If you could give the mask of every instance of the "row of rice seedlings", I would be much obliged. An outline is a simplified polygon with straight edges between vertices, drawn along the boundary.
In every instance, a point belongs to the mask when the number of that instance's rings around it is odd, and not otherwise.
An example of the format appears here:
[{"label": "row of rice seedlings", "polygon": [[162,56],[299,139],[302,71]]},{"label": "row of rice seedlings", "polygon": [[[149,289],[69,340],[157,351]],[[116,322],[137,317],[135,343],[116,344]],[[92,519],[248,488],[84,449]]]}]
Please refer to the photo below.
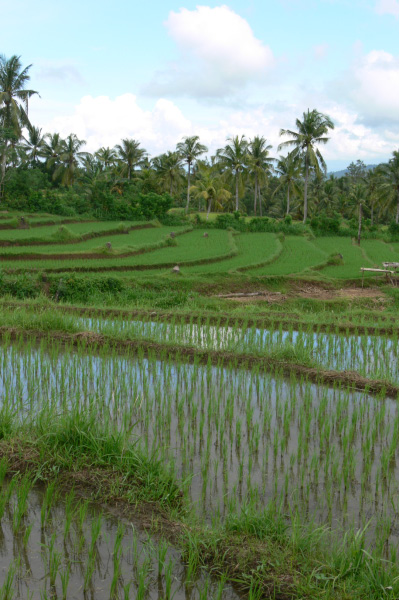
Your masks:
[{"label": "row of rice seedlings", "polygon": [[266,501],[282,502],[285,507],[335,527],[361,527],[372,517],[368,535],[374,546],[389,548],[397,545],[396,517],[399,500],[398,469],[399,410],[395,401],[371,397],[338,387],[330,389],[293,377],[289,380],[261,373],[258,367],[249,370],[174,363],[168,360],[166,353],[162,360],[118,356],[115,351],[104,348],[94,355],[82,350],[61,349],[57,344],[35,346],[21,342],[2,347],[0,357],[0,389],[3,423],[18,413],[22,427],[31,423],[44,429],[52,420],[75,409],[94,412],[100,420],[128,433],[148,456],[157,455],[175,475],[186,481],[190,498],[209,519],[219,520],[248,502],[255,507],[263,507]]},{"label": "row of rice seedlings", "polygon": [[78,327],[114,336],[121,336],[132,339],[147,338],[161,343],[166,340],[170,344],[194,346],[203,349],[231,352],[258,354],[273,354],[282,359],[314,364],[320,368],[338,370],[351,370],[370,378],[388,380],[399,384],[399,371],[391,367],[398,363],[399,348],[398,335],[392,336],[345,335],[317,332],[311,330],[280,327],[272,330],[241,326],[227,327],[219,327],[207,324],[201,325],[194,323],[183,324],[173,320],[169,323],[152,321],[126,321],[122,319],[109,320],[105,319],[82,318],[78,320]]},{"label": "row of rice seedlings", "polygon": [[[183,562],[179,552],[172,547],[164,540],[156,541],[147,534],[139,533],[132,523],[119,521],[104,515],[86,501],[76,498],[73,490],[67,494],[65,502],[61,502],[53,484],[44,490],[34,485],[34,481],[28,476],[21,478],[17,476],[9,481],[2,482],[0,490],[4,510],[0,518],[1,539],[0,544],[2,559],[0,570],[0,599],[7,600],[23,598],[57,598],[64,600],[68,598],[125,599],[135,598],[141,600],[157,593],[159,597],[168,600],[189,597],[200,600],[209,598],[232,599],[236,596],[230,587],[226,586],[226,577],[211,581],[207,575],[200,571],[198,561],[195,570],[191,568],[192,559]],[[0,474],[5,473],[6,465],[4,459],[0,464]],[[41,519],[36,518],[38,513],[42,515]],[[21,518],[21,505],[24,509]]]}]

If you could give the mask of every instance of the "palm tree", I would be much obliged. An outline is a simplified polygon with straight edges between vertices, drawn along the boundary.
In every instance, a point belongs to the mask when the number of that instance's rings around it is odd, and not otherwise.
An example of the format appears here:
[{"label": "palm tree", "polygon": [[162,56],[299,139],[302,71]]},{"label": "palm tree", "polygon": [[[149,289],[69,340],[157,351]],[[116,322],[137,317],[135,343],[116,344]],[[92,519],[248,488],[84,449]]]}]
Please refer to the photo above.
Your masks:
[{"label": "palm tree", "polygon": [[380,188],[381,192],[388,204],[396,204],[396,216],[395,221],[397,225],[399,222],[399,150],[393,152],[393,156],[387,164],[382,165],[378,168],[378,172],[380,179]]},{"label": "palm tree", "polygon": [[272,165],[275,160],[268,155],[272,147],[263,136],[256,136],[249,142],[248,151],[248,165],[250,173],[254,175],[254,214],[257,215],[257,204],[259,199],[260,216],[262,216],[262,206],[260,194],[261,185],[266,179],[268,174],[272,169]]},{"label": "palm tree", "polygon": [[63,145],[63,141],[61,138],[59,133],[49,134],[45,134],[43,139],[44,141],[42,151],[43,156],[48,162],[50,159],[57,160],[62,150]]},{"label": "palm tree", "polygon": [[243,135],[240,137],[236,136],[227,138],[227,140],[231,144],[227,144],[224,148],[217,151],[217,156],[222,169],[233,175],[235,182],[235,210],[239,211],[239,186],[241,182],[242,174],[247,165],[247,157],[248,143]]},{"label": "palm tree", "polygon": [[363,206],[366,200],[367,196],[367,190],[365,184],[361,182],[357,182],[351,187],[349,197],[351,201],[354,206],[355,210],[357,209],[358,213],[358,229],[357,242],[360,247],[362,226]]},{"label": "palm tree", "polygon": [[[55,180],[60,179],[62,184],[68,186],[72,185],[74,183],[76,170],[83,159],[88,156],[88,153],[80,150],[82,146],[86,144],[85,140],[79,140],[75,134],[70,134],[62,144],[61,151],[58,157],[59,163],[53,174],[53,179]],[[49,165],[51,167],[52,161],[56,159],[50,159]]]},{"label": "palm tree", "polygon": [[209,166],[203,166],[199,169],[197,183],[189,190],[199,199],[204,200],[207,206],[207,215],[206,219],[208,220],[212,207],[222,210],[224,205],[231,198],[231,192],[225,188],[222,178],[217,174]]},{"label": "palm tree", "polygon": [[311,111],[309,110],[303,114],[303,120],[297,119],[296,121],[297,131],[287,130],[281,129],[280,136],[289,136],[292,138],[284,142],[279,145],[279,149],[286,147],[295,147],[294,153],[301,157],[303,161],[305,174],[304,197],[304,215],[303,222],[305,223],[307,219],[308,205],[308,188],[309,172],[312,167],[317,173],[320,169],[320,165],[326,172],[326,164],[319,150],[315,145],[322,144],[326,144],[329,139],[326,135],[329,129],[334,129],[334,124],[329,116],[320,113],[315,109]]},{"label": "palm tree", "polygon": [[43,157],[43,152],[45,141],[44,137],[42,134],[42,129],[31,125],[28,125],[28,137],[23,137],[25,143],[22,144],[22,148],[23,148],[29,161],[30,161],[33,166],[37,165],[39,157]]},{"label": "palm tree", "polygon": [[208,151],[207,147],[199,142],[199,136],[184,137],[182,142],[177,143],[177,151],[181,156],[184,161],[188,167],[187,201],[186,206],[186,213],[188,212],[190,200],[190,190],[191,168],[194,163],[200,156]]},{"label": "palm tree", "polygon": [[336,204],[338,193],[337,181],[333,175],[331,175],[324,185],[324,191],[323,195],[324,205],[328,213],[328,214],[332,215],[336,208]]},{"label": "palm tree", "polygon": [[286,214],[288,215],[290,211],[290,201],[291,195],[295,196],[299,195],[300,191],[298,184],[298,180],[301,174],[301,168],[299,158],[293,153],[289,153],[286,157],[280,156],[277,165],[276,171],[279,177],[279,182],[273,194],[273,197],[280,189],[287,188]]},{"label": "palm tree", "polygon": [[173,191],[178,189],[183,179],[182,157],[181,157],[180,153],[169,151],[152,159],[152,163],[159,181],[161,188],[167,190],[172,197]]},{"label": "palm tree", "polygon": [[117,155],[114,149],[107,147],[102,147],[95,152],[95,156],[100,162],[104,167],[106,169],[113,166],[117,159]]},{"label": "palm tree", "polygon": [[117,145],[116,148],[118,156],[117,157],[119,162],[122,166],[121,176],[127,175],[127,178],[130,182],[135,167],[140,166],[147,153],[145,149],[140,148],[140,142],[133,139],[122,139],[122,143]]},{"label": "palm tree", "polygon": [[371,211],[371,225],[375,224],[374,223],[374,212],[375,206],[381,199],[381,195],[382,193],[379,184],[379,175],[378,171],[374,170],[370,170],[366,172],[365,180],[367,189],[367,193],[370,207]]},{"label": "palm tree", "polygon": [[[24,88],[30,78],[28,72],[32,65],[22,68],[20,57],[14,55],[8,60],[4,55],[0,55],[0,126],[3,130],[4,134],[4,139],[1,150],[0,185],[0,201],[4,195],[4,186],[7,163],[7,152],[10,139],[18,140],[21,136],[21,128],[29,124],[28,115],[28,99],[38,92]],[[25,107],[21,104],[24,103]]]}]

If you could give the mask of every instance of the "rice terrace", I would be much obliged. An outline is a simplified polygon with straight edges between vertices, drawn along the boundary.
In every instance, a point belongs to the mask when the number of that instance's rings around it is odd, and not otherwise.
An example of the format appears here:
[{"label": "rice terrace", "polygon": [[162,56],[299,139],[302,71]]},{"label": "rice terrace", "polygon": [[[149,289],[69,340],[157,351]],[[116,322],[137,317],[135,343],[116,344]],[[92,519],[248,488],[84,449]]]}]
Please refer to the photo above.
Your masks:
[{"label": "rice terrace", "polygon": [[[357,117],[316,93],[321,111],[284,96],[286,88],[275,72],[270,84],[281,92],[251,114],[257,95],[251,96],[277,60],[244,18],[228,6],[180,8],[171,3],[165,25],[181,59],[144,82],[140,95],[92,96],[90,80],[60,58],[26,65],[24,58],[9,51],[0,57],[0,600],[269,600],[398,600],[399,588],[399,131],[382,108],[385,87],[374,86],[382,121],[360,102]],[[387,53],[370,50],[359,73],[394,69]],[[270,15],[287,15],[289,30],[307,14],[307,7],[273,7]],[[179,90],[200,112],[189,122],[175,103]],[[384,20],[396,16],[394,3],[377,2],[371,18]],[[64,115],[74,85],[86,92],[74,114]],[[328,4],[314,13],[350,18],[350,8]],[[318,86],[318,63],[329,50],[317,44],[311,58]],[[92,37],[79,50],[89,63],[90,52],[104,52]],[[145,10],[136,22],[147,31],[151,19]],[[217,127],[210,118],[212,110],[224,113]],[[262,18],[264,8],[255,0],[252,9]],[[147,108],[152,93],[158,98],[155,109]],[[89,21],[100,22],[93,5]],[[155,1],[153,21],[162,12]],[[190,75],[181,65],[186,53]],[[141,66],[154,59],[149,51]],[[102,58],[106,76],[111,66]]]}]

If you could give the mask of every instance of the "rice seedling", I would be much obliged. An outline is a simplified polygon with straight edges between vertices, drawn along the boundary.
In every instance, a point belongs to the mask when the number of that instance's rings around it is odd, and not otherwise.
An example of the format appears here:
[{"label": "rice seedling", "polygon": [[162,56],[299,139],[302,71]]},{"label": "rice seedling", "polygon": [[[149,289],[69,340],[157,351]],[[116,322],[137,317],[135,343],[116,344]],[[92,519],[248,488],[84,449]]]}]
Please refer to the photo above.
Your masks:
[{"label": "rice seedling", "polygon": [[[94,595],[101,600],[112,597],[137,598],[146,598],[162,590],[162,597],[183,599],[185,582],[183,563],[179,552],[171,547],[165,540],[155,540],[147,534],[134,530],[135,550],[131,552],[131,530],[121,521],[102,513],[93,505],[71,493],[64,499],[40,487],[30,485],[29,492],[25,504],[25,519],[30,522],[27,528],[32,544],[20,543],[21,538],[14,528],[14,512],[18,512],[18,494],[24,499],[27,486],[24,478],[16,476],[3,484],[9,510],[2,523],[2,554],[0,600],[19,598],[44,598],[86,598]],[[217,589],[221,596],[234,600],[237,596],[228,589],[227,582],[217,584],[202,578],[196,582],[195,592],[197,596],[206,598]],[[52,513],[51,527],[43,528],[38,517],[42,504],[51,505]],[[67,539],[64,534],[64,518],[67,510],[73,511],[74,516]],[[79,553],[70,534],[85,538]],[[37,547],[41,544],[41,561],[37,559]],[[39,592],[37,585],[38,581],[44,582]],[[158,574],[154,579],[152,573]]]}]

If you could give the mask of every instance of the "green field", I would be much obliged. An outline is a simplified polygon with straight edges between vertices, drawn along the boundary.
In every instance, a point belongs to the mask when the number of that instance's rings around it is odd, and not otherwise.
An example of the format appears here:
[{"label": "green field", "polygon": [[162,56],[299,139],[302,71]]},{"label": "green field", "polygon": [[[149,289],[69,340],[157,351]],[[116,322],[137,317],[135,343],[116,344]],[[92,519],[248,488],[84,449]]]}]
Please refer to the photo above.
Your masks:
[{"label": "green field", "polygon": [[[177,263],[193,262],[201,260],[210,261],[219,257],[223,257],[231,251],[231,246],[229,242],[229,233],[225,231],[212,231],[208,238],[203,238],[203,231],[196,230],[176,237],[176,246],[169,246],[129,257],[118,257],[95,259],[90,259],[89,265],[86,257],[76,257],[76,259],[58,260],[50,260],[41,259],[39,264],[24,259],[10,261],[2,260],[1,265],[4,269],[24,269],[28,270],[37,269],[47,270],[64,268],[68,269],[79,268],[111,270],[116,267],[123,269],[137,267]],[[161,240],[173,230],[177,232],[179,228],[173,227],[131,232],[131,238],[142,240],[142,245]],[[70,249],[74,250],[76,245],[65,245],[65,252],[69,253]],[[99,241],[97,237],[92,241],[94,247],[99,247]],[[37,247],[32,247],[34,253]],[[109,237],[112,243],[113,237]]]},{"label": "green field", "polygon": [[[382,262],[399,260],[399,244],[388,244],[379,240],[364,240],[359,248],[347,237],[323,237],[312,239],[300,236],[280,236],[270,233],[234,233],[223,230],[209,229],[207,238],[202,229],[195,229],[188,233],[183,226],[161,226],[139,229],[144,223],[125,223],[125,227],[139,227],[127,233],[117,233],[120,223],[114,222],[89,222],[85,223],[71,223],[66,227],[72,236],[93,235],[90,239],[69,243],[56,240],[60,233],[58,224],[23,230],[0,230],[0,241],[9,242],[15,241],[16,245],[0,247],[1,268],[7,271],[66,270],[111,271],[116,268],[127,271],[153,268],[158,264],[163,274],[162,265],[181,264],[183,274],[191,277],[220,274],[233,276],[240,274],[247,277],[299,277],[329,280],[361,279],[361,267],[382,267]],[[166,245],[166,241],[172,231],[177,234],[172,245]],[[26,258],[31,254],[42,254],[43,258],[31,261]],[[47,243],[28,245],[31,239],[40,240]],[[102,258],[91,258],[87,255],[100,253],[106,255]],[[343,256],[331,265],[331,257]],[[106,251],[106,242],[111,242],[112,250]],[[69,256],[62,258],[62,254],[76,254],[76,259]],[[133,255],[119,258],[118,253]],[[20,256],[12,260],[6,258],[12,255]],[[19,241],[26,245],[17,245]]]},{"label": "green field", "polygon": [[[9,242],[16,242],[28,240],[34,240],[46,242],[52,242],[61,225],[48,225],[50,226],[37,227],[30,229],[13,229],[0,231],[0,239]],[[97,233],[115,230],[121,224],[118,222],[93,222],[71,223],[64,226],[75,235],[83,235],[91,233]],[[124,222],[124,226],[128,227],[140,224],[136,222]]]},{"label": "green field", "polygon": [[[37,254],[88,253],[94,253],[105,249],[106,243],[110,242],[113,249],[123,249],[127,252],[129,251],[138,250],[143,247],[160,242],[173,231],[178,233],[184,230],[184,227],[165,227],[161,228],[155,227],[154,228],[136,229],[125,234],[111,234],[108,239],[107,236],[96,237],[86,240],[71,244],[65,244],[59,243],[42,245],[26,246],[12,246],[0,248],[0,257],[5,257],[8,255],[28,255],[32,253]],[[90,231],[88,226],[88,232]]]},{"label": "green field", "polygon": [[[383,581],[384,598],[399,598],[397,503],[399,495],[399,447],[398,296],[396,288],[370,276],[359,296],[351,296],[361,285],[361,267],[379,266],[399,257],[399,245],[368,239],[357,246],[350,238],[300,236],[220,230],[142,223],[125,223],[135,229],[123,234],[118,222],[68,223],[65,243],[57,225],[0,230],[0,241],[28,242],[0,247],[0,512],[5,585],[16,580],[20,597],[31,597],[37,581],[20,564],[35,563],[35,577],[63,598],[71,574],[68,593],[78,598],[88,586],[107,586],[106,597],[149,598],[158,586],[159,598],[195,598],[229,600],[272,598],[349,600],[382,598],[376,581]],[[143,514],[152,528],[142,545],[130,523]],[[111,504],[130,520],[127,530],[118,518],[110,525],[106,514]],[[166,567],[164,531],[172,531],[173,557]],[[104,507],[104,514],[89,511],[86,497]],[[0,580],[0,599],[11,597]],[[121,579],[134,589],[133,595],[120,586]],[[179,276],[170,272],[176,263],[182,268]],[[140,570],[131,567],[140,552]],[[36,561],[37,547],[42,547],[42,561]],[[75,482],[82,499],[74,496]],[[230,584],[241,592],[224,590]],[[28,243],[32,238],[49,244]],[[123,597],[113,593],[118,585]]]},{"label": "green field", "polygon": [[245,268],[271,259],[278,249],[280,244],[275,234],[267,233],[243,233],[234,237],[234,241],[237,249],[237,254],[233,257],[223,261],[211,264],[198,265],[191,267],[186,267],[185,272],[192,273],[218,273]]}]

